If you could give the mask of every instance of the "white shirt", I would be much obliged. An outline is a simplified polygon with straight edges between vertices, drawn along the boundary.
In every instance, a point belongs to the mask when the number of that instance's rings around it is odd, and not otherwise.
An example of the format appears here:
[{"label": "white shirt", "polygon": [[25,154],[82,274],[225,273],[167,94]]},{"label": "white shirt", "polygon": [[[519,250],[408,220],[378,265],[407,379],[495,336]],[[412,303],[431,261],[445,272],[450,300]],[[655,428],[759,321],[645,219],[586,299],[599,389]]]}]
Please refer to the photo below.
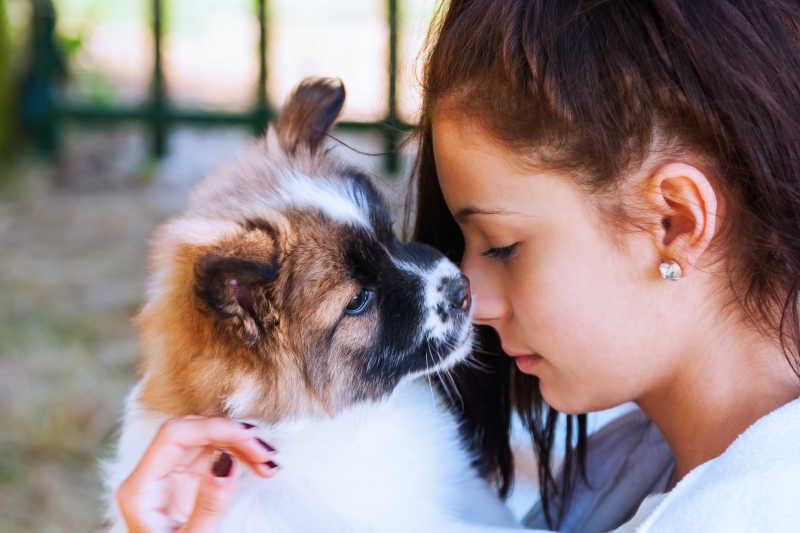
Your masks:
[{"label": "white shirt", "polygon": [[666,497],[668,493],[660,493],[648,496],[641,504],[633,517],[611,533],[634,533],[651,515]]}]

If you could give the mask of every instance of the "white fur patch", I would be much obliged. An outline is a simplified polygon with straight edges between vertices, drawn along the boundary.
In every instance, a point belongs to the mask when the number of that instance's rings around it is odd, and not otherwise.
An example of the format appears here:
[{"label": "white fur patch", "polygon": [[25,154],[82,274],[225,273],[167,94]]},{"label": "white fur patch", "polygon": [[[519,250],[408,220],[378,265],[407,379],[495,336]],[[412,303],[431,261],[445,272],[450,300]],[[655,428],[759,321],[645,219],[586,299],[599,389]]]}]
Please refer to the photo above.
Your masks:
[{"label": "white fur patch", "polygon": [[211,245],[217,243],[227,237],[231,237],[241,231],[241,226],[231,221],[196,217],[181,217],[169,222],[165,228],[164,231],[169,233],[176,241],[185,244],[200,246]]},{"label": "white fur patch", "polygon": [[426,316],[423,328],[424,334],[427,338],[444,339],[451,326],[443,322],[436,310],[439,305],[449,305],[446,299],[446,293],[438,289],[443,280],[454,278],[460,276],[460,272],[456,266],[446,258],[442,258],[431,271],[422,274],[422,278],[425,284],[424,292]]},{"label": "white fur patch", "polygon": [[[325,178],[296,175],[285,180],[279,191],[279,201],[285,206],[306,207],[317,209],[333,220],[340,222],[358,225],[371,229],[368,212],[368,206],[362,192],[351,184],[333,183]],[[275,203],[275,198],[264,198],[265,203]]]},{"label": "white fur patch", "polygon": [[263,398],[263,389],[261,385],[254,377],[247,375],[243,375],[239,380],[235,391],[232,395],[225,399],[223,404],[226,414],[232,418],[243,418],[254,411],[257,399]]},{"label": "white fur patch", "polygon": [[[337,531],[354,533],[423,531],[428,532],[464,531],[470,525],[513,527],[517,525],[508,509],[470,466],[472,458],[463,445],[455,418],[442,408],[434,391],[419,382],[402,385],[384,401],[353,406],[332,417],[303,417],[270,426],[258,424],[253,433],[280,450],[276,460],[282,467],[271,480],[259,478],[246,466],[240,469],[236,499],[219,528],[220,532],[253,533],[265,531],[266,524],[272,533]],[[122,437],[117,457],[106,464],[105,477],[113,533],[125,531],[113,497],[119,485],[137,463],[165,417],[143,410],[132,398],[127,405]],[[152,531],[171,531],[165,523]]]}]

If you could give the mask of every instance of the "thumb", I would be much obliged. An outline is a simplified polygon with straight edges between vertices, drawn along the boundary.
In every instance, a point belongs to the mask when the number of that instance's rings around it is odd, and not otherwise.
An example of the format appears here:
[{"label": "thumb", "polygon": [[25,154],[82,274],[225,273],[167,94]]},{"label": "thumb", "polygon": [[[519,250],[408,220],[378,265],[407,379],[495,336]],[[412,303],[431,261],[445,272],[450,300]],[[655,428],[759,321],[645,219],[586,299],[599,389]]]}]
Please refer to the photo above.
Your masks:
[{"label": "thumb", "polygon": [[217,459],[213,463],[209,473],[200,479],[198,491],[193,510],[184,526],[180,529],[180,533],[210,533],[214,532],[225,516],[235,496],[237,481],[237,463],[233,456],[228,452],[220,450]]}]

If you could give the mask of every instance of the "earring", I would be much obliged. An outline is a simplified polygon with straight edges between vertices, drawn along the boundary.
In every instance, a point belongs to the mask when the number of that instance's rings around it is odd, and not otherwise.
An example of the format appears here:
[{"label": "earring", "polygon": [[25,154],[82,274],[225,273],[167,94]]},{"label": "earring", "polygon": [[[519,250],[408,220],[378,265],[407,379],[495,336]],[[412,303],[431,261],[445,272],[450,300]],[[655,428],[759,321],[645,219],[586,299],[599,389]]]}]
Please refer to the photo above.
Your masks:
[{"label": "earring", "polygon": [[675,281],[680,279],[682,275],[682,270],[680,266],[677,262],[671,260],[663,262],[659,265],[659,270],[663,279],[668,280]]}]

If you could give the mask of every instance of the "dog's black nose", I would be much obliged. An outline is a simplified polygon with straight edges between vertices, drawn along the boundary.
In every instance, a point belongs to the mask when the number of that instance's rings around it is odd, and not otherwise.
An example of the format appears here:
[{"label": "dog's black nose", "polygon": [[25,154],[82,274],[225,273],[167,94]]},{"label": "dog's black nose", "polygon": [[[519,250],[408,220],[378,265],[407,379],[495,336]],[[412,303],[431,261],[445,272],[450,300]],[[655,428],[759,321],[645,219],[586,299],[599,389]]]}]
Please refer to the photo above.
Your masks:
[{"label": "dog's black nose", "polygon": [[470,292],[469,279],[463,275],[459,275],[458,277],[447,279],[445,290],[445,295],[451,309],[457,309],[465,311],[469,310],[471,305],[471,297]]}]

